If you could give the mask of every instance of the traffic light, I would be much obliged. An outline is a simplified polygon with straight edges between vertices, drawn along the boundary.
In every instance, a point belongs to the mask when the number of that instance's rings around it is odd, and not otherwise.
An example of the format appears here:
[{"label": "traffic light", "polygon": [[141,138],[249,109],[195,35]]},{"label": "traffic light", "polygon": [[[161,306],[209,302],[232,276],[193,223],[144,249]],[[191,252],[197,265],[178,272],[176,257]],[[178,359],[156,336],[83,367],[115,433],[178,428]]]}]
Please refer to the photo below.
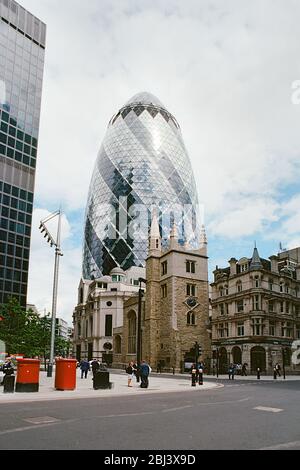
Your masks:
[{"label": "traffic light", "polygon": [[198,344],[198,342],[195,342],[195,352],[197,357],[202,354],[202,349],[201,345]]}]

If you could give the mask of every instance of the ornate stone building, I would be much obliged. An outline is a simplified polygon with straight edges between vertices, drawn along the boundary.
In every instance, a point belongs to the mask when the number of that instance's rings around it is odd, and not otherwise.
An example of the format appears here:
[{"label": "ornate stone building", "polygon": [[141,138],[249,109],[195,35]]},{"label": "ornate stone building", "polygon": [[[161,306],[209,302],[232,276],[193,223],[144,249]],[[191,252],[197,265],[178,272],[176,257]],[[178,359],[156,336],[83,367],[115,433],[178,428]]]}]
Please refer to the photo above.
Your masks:
[{"label": "ornate stone building", "polygon": [[248,370],[256,371],[258,366],[263,372],[272,373],[274,364],[278,362],[290,373],[300,373],[300,367],[297,363],[297,345],[300,345],[300,248],[281,252],[277,255],[270,256],[269,260],[260,258],[257,248],[255,247],[252,258],[230,259],[228,268],[216,268],[212,285],[212,346],[216,363],[218,356],[218,363],[221,374],[227,372],[229,363],[248,363]]},{"label": "ornate stone building", "polygon": [[138,278],[145,275],[145,268],[133,267],[124,272],[121,268],[113,268],[109,275],[93,280],[87,280],[81,279],[78,290],[78,304],[75,308],[73,315],[73,324],[74,328],[73,339],[74,354],[78,360],[86,357],[90,360],[94,357],[98,358],[104,362],[112,363],[113,343],[113,329],[122,325],[124,304],[130,297],[135,296],[138,290]]},{"label": "ornate stone building", "polygon": [[[154,368],[159,364],[165,369],[182,371],[185,365],[195,361],[195,355],[194,346],[197,341],[203,352],[198,358],[209,364],[211,349],[208,329],[209,318],[208,272],[207,243],[204,228],[201,234],[201,246],[199,250],[192,250],[185,246],[179,246],[177,233],[174,225],[171,233],[169,245],[166,250],[162,250],[160,232],[156,215],[154,215],[151,227],[148,256],[146,260],[146,290],[141,322],[141,356],[148,361]],[[114,330],[114,352],[118,344],[120,353],[114,356],[114,362],[127,362],[132,359],[136,359],[136,342],[138,315],[138,299],[130,299],[125,303],[123,327]]]}]

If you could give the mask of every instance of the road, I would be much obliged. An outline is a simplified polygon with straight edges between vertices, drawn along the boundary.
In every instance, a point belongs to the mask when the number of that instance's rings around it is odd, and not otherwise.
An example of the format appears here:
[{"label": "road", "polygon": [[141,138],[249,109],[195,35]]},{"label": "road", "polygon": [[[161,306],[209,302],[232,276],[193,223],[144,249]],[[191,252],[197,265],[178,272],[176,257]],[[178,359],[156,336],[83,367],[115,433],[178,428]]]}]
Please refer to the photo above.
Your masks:
[{"label": "road", "polygon": [[90,449],[138,450],[143,449],[155,450],[244,449],[300,449],[300,381],[288,382],[246,381],[248,382],[223,380],[224,387],[197,393],[167,393],[147,395],[147,391],[142,396],[80,399],[8,404],[0,405],[0,449],[65,449],[69,450]]}]

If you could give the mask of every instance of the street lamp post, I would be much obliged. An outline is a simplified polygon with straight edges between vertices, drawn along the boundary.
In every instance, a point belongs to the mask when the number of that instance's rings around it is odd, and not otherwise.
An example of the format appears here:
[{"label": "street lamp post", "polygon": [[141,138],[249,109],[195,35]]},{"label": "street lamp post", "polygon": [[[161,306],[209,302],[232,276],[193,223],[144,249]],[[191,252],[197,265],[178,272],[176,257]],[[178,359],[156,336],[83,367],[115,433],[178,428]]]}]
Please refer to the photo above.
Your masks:
[{"label": "street lamp post", "polygon": [[139,278],[139,286],[138,305],[138,316],[137,335],[137,366],[139,366],[141,362],[141,321],[142,301],[143,291],[140,284],[145,283],[146,285],[146,280],[142,278]]},{"label": "street lamp post", "polygon": [[[51,336],[50,350],[49,365],[48,363],[47,377],[52,377],[54,357],[55,332],[56,324],[57,295],[59,264],[59,260],[60,256],[63,256],[60,245],[61,233],[61,210],[58,210],[40,222],[39,228],[41,231],[41,233],[45,232],[44,238],[47,238],[47,241],[50,245],[50,247],[55,246],[55,256],[54,271],[53,284],[52,307]],[[57,232],[56,241],[54,239],[45,224],[58,215],[59,215]]]},{"label": "street lamp post", "polygon": [[195,357],[195,364],[197,368],[198,360],[201,353],[202,355],[202,349],[201,345],[199,345],[197,341],[194,343]]}]

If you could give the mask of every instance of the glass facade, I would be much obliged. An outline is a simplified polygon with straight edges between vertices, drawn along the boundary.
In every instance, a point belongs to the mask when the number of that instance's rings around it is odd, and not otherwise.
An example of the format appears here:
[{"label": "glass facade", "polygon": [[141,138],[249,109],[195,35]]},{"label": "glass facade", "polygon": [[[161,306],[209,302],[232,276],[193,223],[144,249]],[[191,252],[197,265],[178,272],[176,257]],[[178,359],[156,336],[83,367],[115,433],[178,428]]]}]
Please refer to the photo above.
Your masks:
[{"label": "glass facade", "polygon": [[46,28],[45,24],[32,15],[13,0],[0,0],[0,303],[6,302],[10,296],[16,297],[22,305],[26,305],[29,256],[37,152],[44,63]]},{"label": "glass facade", "polygon": [[188,242],[191,248],[199,248],[198,226],[198,203],[196,187],[190,161],[176,120],[156,97],[147,92],[137,94],[122,107],[110,120],[105,138],[99,152],[90,186],[86,210],[83,256],[83,278],[88,279],[97,278],[110,272],[113,267],[118,266],[125,270],[132,266],[144,266],[148,248],[148,234],[154,205],[158,216],[163,244],[167,243],[173,221],[175,221],[178,229],[178,239],[181,244]]}]

